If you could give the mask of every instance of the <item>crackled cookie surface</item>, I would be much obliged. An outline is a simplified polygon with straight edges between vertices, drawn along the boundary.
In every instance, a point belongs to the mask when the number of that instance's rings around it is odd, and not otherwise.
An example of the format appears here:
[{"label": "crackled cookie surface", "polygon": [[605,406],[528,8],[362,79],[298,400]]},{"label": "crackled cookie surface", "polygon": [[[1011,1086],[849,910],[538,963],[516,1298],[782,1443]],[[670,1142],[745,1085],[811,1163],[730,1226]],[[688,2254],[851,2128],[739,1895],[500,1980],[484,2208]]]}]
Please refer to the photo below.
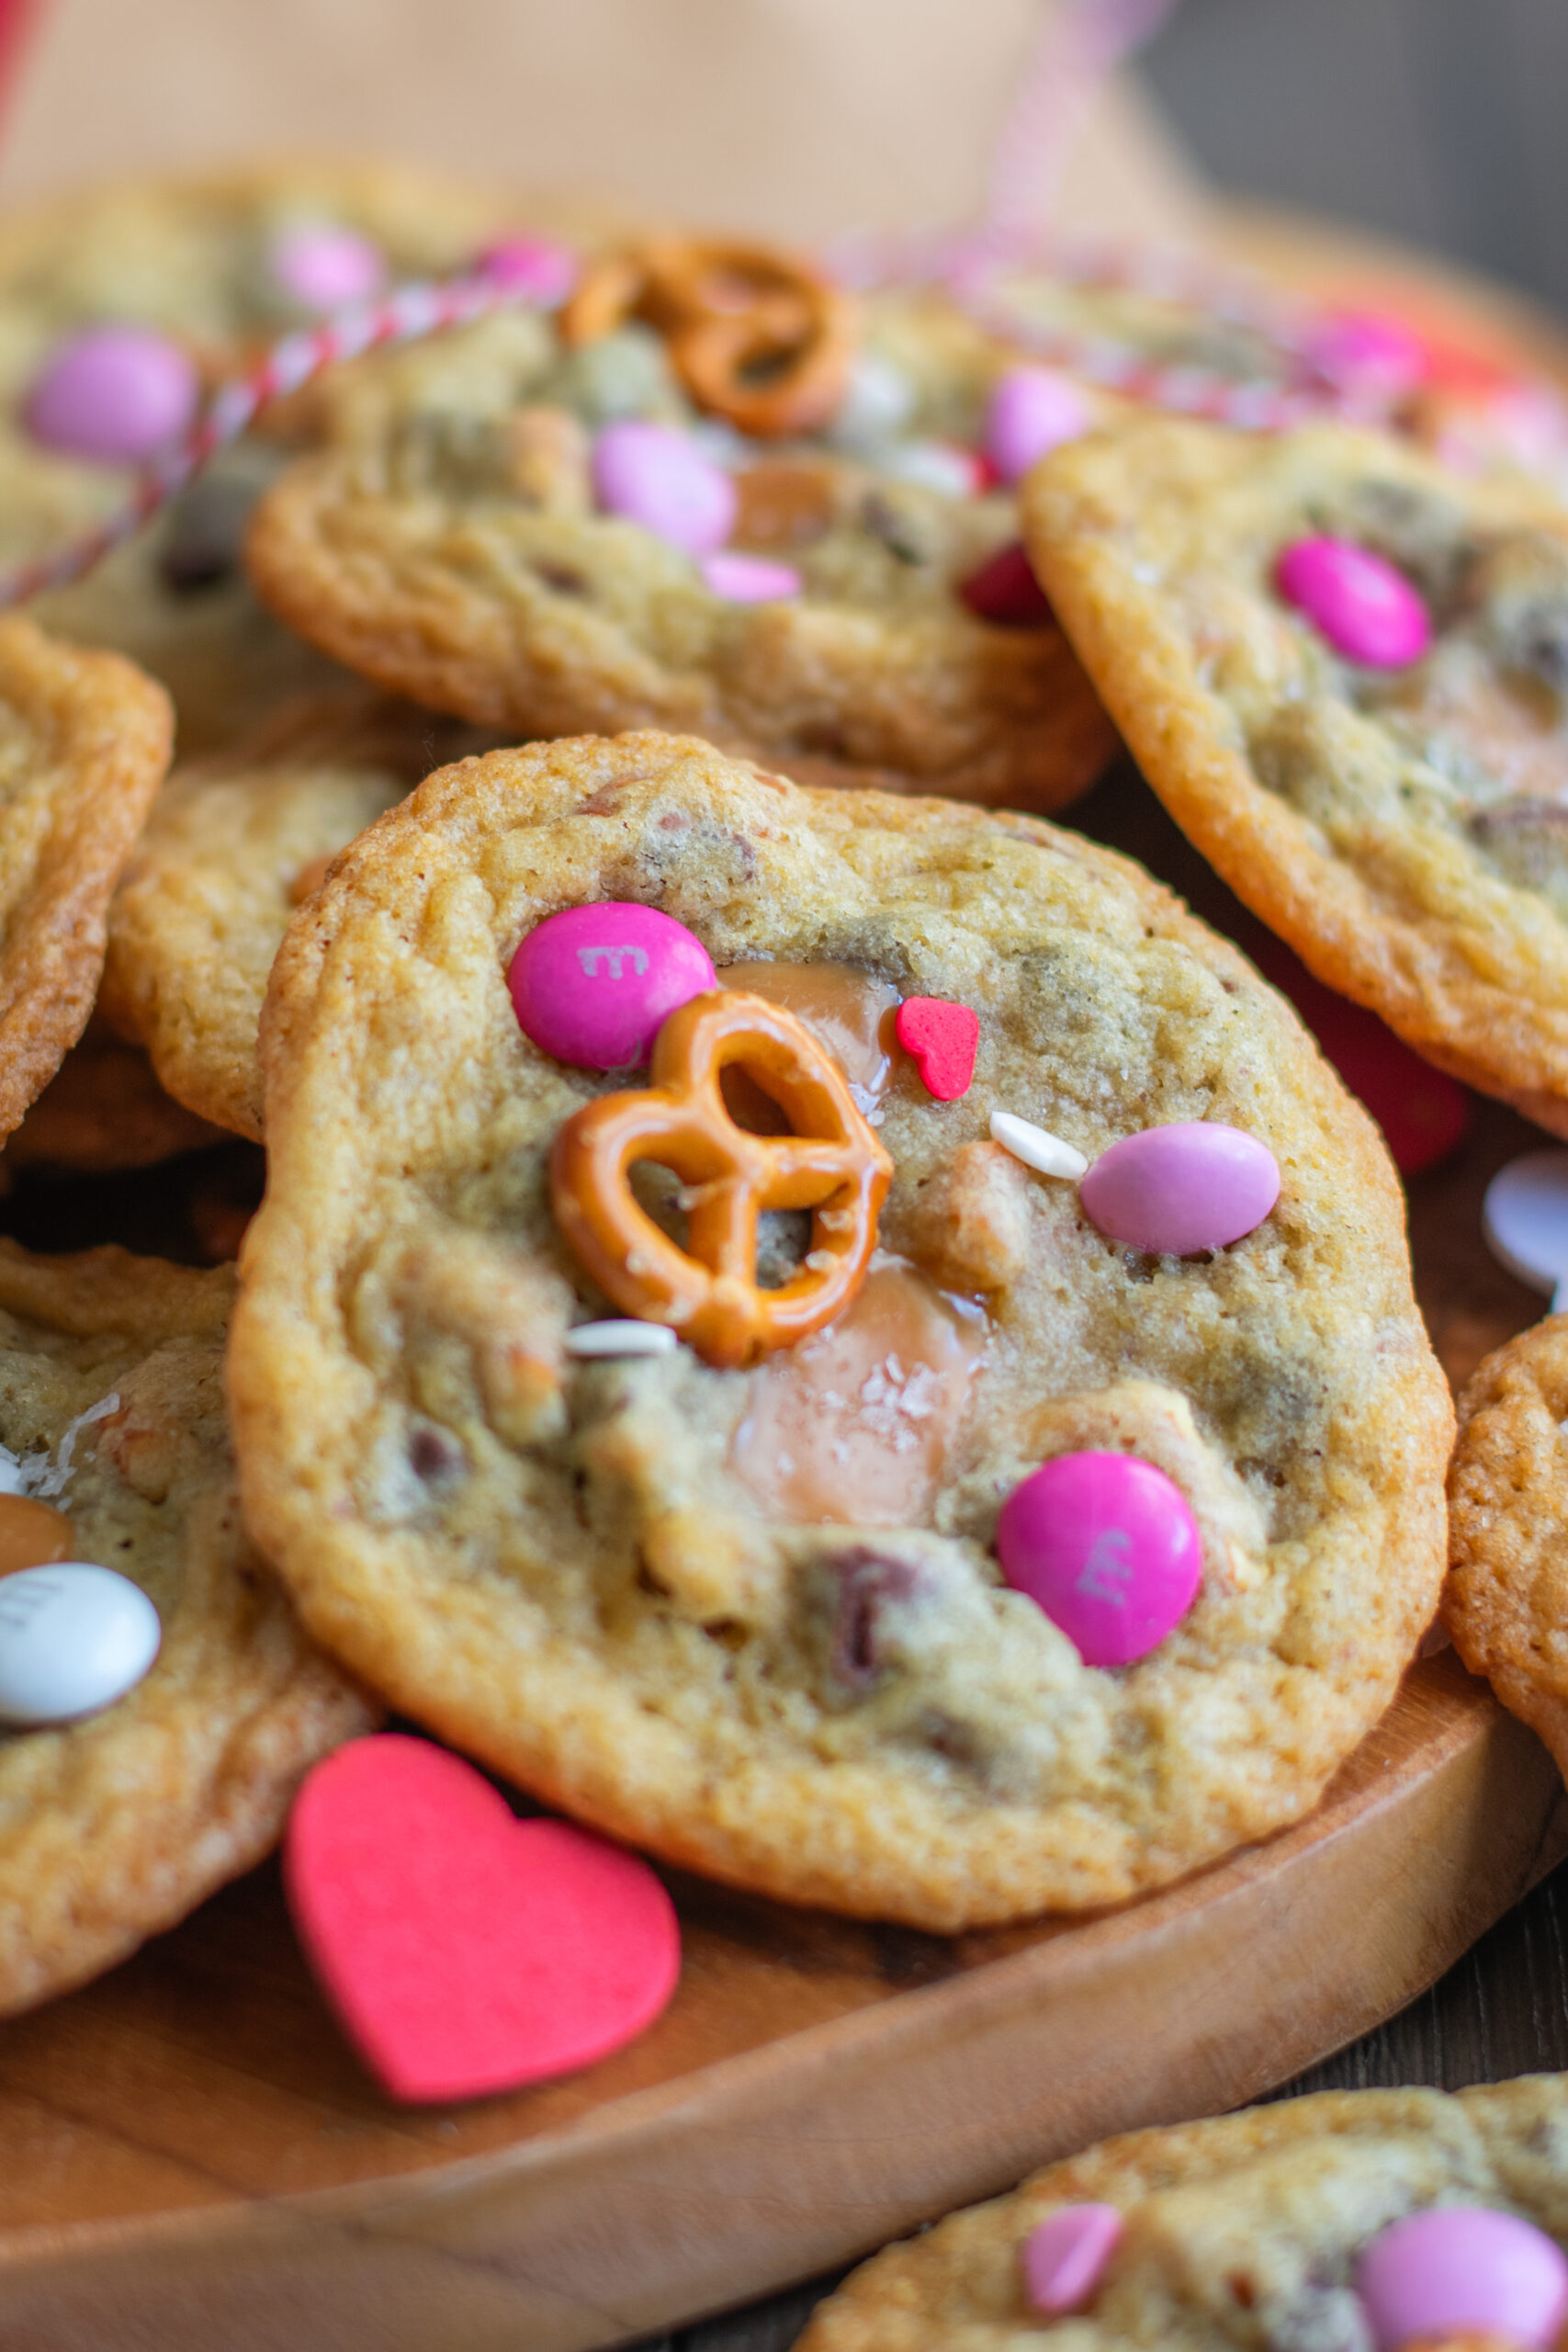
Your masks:
[{"label": "crackled cookie surface", "polygon": [[1568,1317],[1554,1315],[1516,1337],[1482,1362],[1459,1399],[1460,1434],[1450,1475],[1450,1568],[1443,1602],[1443,1617],[1468,1668],[1487,1677],[1507,1706],[1538,1731],[1565,1771],[1568,1759]]},{"label": "crackled cookie surface", "polygon": [[344,693],[286,706],[265,729],[229,754],[177,769],[156,803],[111,907],[103,1001],[119,1029],[145,1044],[160,1080],[176,1102],[203,1120],[259,1139],[263,1116],[255,1038],[268,974],[294,910],[318,886],[337,852],[434,768],[468,750],[471,730],[352,687]]},{"label": "crackled cookie surface", "polygon": [[[1398,1191],[1381,1148],[1280,999],[1134,866],[1032,820],[896,796],[801,790],[691,741],[640,734],[499,752],[435,775],[355,844],[290,928],[263,1017],[270,1190],[248,1241],[230,1370],[248,1517],[321,1638],[400,1706],[555,1802],[665,1856],[782,1896],[937,1928],[1124,1898],[1297,1816],[1384,1706],[1437,1598],[1450,1407],[1412,1304]],[[864,1287],[838,1319],[745,1368],[723,1369],[660,1331],[659,1354],[586,1361],[577,1327],[628,1312],[597,1289],[557,1223],[549,1169],[563,1127],[636,1081],[554,1060],[522,1032],[507,970],[547,918],[601,899],[633,903],[622,970],[654,920],[686,927],[717,968],[718,1002],[783,1001],[834,1052],[892,1176]],[[1002,1498],[1051,1456],[1137,1454],[1197,1522],[1202,1590],[1174,1632],[1127,1669],[1092,1668],[1033,1599],[1005,1583],[993,1548]],[[1089,1221],[1073,1183],[1034,1173],[988,1136],[995,1110],[1037,1123],[1087,1157],[1158,1123],[1227,1121],[1272,1150],[1284,1182],[1277,1205],[1235,1245],[1178,1259],[1113,1243]],[[972,1084],[938,1102],[892,1036],[911,998],[971,1007],[979,1029]],[[760,1295],[835,1264],[791,1209],[761,1219]],[[718,1194],[666,1182],[651,1144],[636,1173],[656,1245]]]},{"label": "crackled cookie surface", "polygon": [[[118,508],[138,465],[187,418],[202,390],[243,369],[273,340],[392,281],[455,271],[506,226],[507,208],[494,193],[403,167],[298,163],[188,178],[130,181],[19,212],[0,228],[0,567],[52,552]],[[40,600],[39,616],[78,640],[110,644],[150,667],[175,694],[187,752],[231,741],[280,695],[329,683],[333,667],[258,608],[239,563],[243,524],[252,503],[310,432],[308,408],[298,401],[267,413],[259,433],[228,451],[144,531],[78,584]],[[131,341],[111,344],[96,377],[81,339],[130,332]],[[70,401],[40,403],[39,390],[64,368]]]},{"label": "crackled cookie surface", "polygon": [[0,621],[0,1138],[16,1128],[86,1023],[102,968],[107,901],[168,763],[171,725],[168,699],[158,686],[117,655],[85,652],[53,642],[26,620]]},{"label": "crackled cookie surface", "polygon": [[[0,1525],[10,1569],[12,1495],[69,1516],[69,1556],[111,1568],[147,1594],[162,1620],[162,1646],[146,1678],[101,1713],[56,1727],[0,1730],[0,2011],[24,2007],[101,1971],[264,1855],[277,1835],[295,1785],[310,1760],[369,1724],[366,1701],[310,1645],[241,1526],[223,1408],[221,1358],[233,1281],[106,1249],[62,1259],[32,1258],[8,1241],[0,1244]],[[17,1587],[0,1575],[0,1608]]]},{"label": "crackled cookie surface", "polygon": [[[1521,2340],[1512,2330],[1466,2334],[1458,2309],[1506,2311],[1510,2291],[1497,2283],[1499,2241],[1534,2261],[1534,2320],[1551,2335],[1552,2289],[1568,2228],[1568,2084],[1546,2075],[1448,2094],[1424,2089],[1322,2094],[1179,2128],[1123,2135],[1037,2173],[1013,2194],[963,2211],[863,2266],[818,2308],[796,2352],[928,2352],[962,2344],[965,2352],[1009,2352],[1056,2344],[1074,2352],[1122,2346],[1255,2347],[1255,2352],[1371,2352],[1377,2341],[1479,2346]],[[1030,2245],[1084,2208],[1111,2209],[1121,2231],[1068,2312],[1042,2310],[1029,2284],[1050,2274]],[[1416,2216],[1464,2207],[1425,2227],[1466,2233],[1472,2256],[1447,2281],[1434,2280],[1431,2246],[1391,2279],[1387,2251]],[[1456,2312],[1447,2325],[1405,2325],[1448,2301]]]},{"label": "crackled cookie surface", "polygon": [[1562,1133],[1568,1122],[1568,514],[1528,484],[1467,481],[1384,439],[1325,426],[1279,437],[1237,435],[1191,424],[1144,424],[1053,455],[1032,480],[1026,500],[1029,544],[1064,620],[1153,786],[1224,877],[1332,986],[1371,1006],[1428,1057]]},{"label": "crackled cookie surface", "polygon": [[[294,469],[258,509],[248,556],[261,595],[293,627],[349,665],[415,698],[524,735],[644,725],[688,728],[768,759],[820,759],[844,771],[875,770],[989,802],[1052,808],[1093,780],[1114,740],[1017,546],[1016,500],[983,457],[987,400],[1010,358],[949,308],[904,295],[832,314],[832,373],[812,379],[804,413],[754,430],[753,401],[775,399],[774,377],[739,370],[728,414],[708,372],[682,373],[682,314],[621,312],[592,294],[579,310],[507,314],[363,369],[335,410],[334,446]],[[1091,401],[1064,387],[1073,415],[1060,429],[1082,430]]]}]

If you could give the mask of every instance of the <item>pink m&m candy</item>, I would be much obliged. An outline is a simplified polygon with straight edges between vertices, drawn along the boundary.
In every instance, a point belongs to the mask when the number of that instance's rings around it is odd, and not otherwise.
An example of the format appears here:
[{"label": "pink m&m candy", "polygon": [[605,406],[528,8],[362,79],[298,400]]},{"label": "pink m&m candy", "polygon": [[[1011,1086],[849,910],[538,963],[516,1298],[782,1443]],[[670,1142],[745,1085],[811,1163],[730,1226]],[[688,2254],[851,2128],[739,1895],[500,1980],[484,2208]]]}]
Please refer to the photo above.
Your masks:
[{"label": "pink m&m candy", "polygon": [[699,940],[684,925],[659,910],[633,902],[606,901],[569,909],[546,919],[520,944],[507,978],[519,1024],[531,1041],[555,1058],[574,1066],[603,1069],[634,1067],[647,1059],[659,1029],[669,1013],[716,984],[715,967]]},{"label": "pink m&m candy", "polygon": [[1088,432],[1091,414],[1081,391],[1066,378],[1044,367],[1021,366],[1005,372],[992,390],[987,413],[986,449],[1002,482],[1015,483],[1048,451]]},{"label": "pink m&m candy", "polygon": [[320,313],[367,300],[381,288],[387,275],[384,254],[371,240],[353,229],[329,223],[300,224],[282,231],[274,241],[268,259],[276,282],[302,307]]},{"label": "pink m&m candy", "polygon": [[1385,312],[1347,311],[1329,317],[1308,341],[1309,356],[1324,372],[1356,393],[1376,398],[1398,399],[1415,390],[1427,374],[1427,345],[1417,332],[1404,321]]},{"label": "pink m&m candy", "polygon": [[700,568],[706,584],[715,594],[734,603],[773,602],[799,595],[803,586],[802,575],[795,567],[767,559],[729,551],[720,551],[703,558]]},{"label": "pink m&m candy", "polygon": [[479,274],[502,287],[523,295],[543,308],[557,308],[572,290],[580,272],[577,258],[570,248],[552,239],[519,233],[498,241],[479,254],[476,266]]},{"label": "pink m&m candy", "polygon": [[1568,2261],[1554,2242],[1529,2222],[1508,2214],[1474,2207],[1439,2207],[1395,2222],[1374,2238],[1360,2258],[1354,2283],[1369,2316],[1380,2352],[1390,2352],[1413,2338],[1447,2336],[1470,2329],[1503,2337],[1527,2352],[1546,2352],[1568,2312]]},{"label": "pink m&m candy", "polygon": [[1273,1208],[1280,1188],[1280,1167],[1269,1148],[1255,1136],[1218,1122],[1176,1122],[1152,1127],[1119,1140],[1095,1161],[1080,1182],[1080,1197],[1085,1212],[1103,1234],[1143,1251],[1177,1256],[1222,1248],[1251,1232]]},{"label": "pink m&m candy", "polygon": [[696,557],[719,549],[734,527],[738,494],[731,478],[705,457],[688,435],[655,423],[629,420],[610,424],[598,434],[592,453],[594,490],[602,508],[638,525]]},{"label": "pink m&m candy", "polygon": [[1280,556],[1276,575],[1280,593],[1305,616],[1336,650],[1360,665],[1377,668],[1401,668],[1420,660],[1429,649],[1432,628],[1424,600],[1402,572],[1380,556],[1349,541],[1315,536],[1294,543]]},{"label": "pink m&m candy", "polygon": [[25,403],[26,424],[36,440],[64,454],[107,463],[137,462],[150,458],[186,430],[196,414],[201,387],[194,362],[181,347],[160,334],[135,326],[106,326],[83,331],[57,347],[34,382]]},{"label": "pink m&m candy", "polygon": [[1128,1665],[1158,1645],[1182,1619],[1197,1593],[1201,1573],[1201,1545],[1195,1521],[1181,1490],[1160,1469],[1138,1457],[1117,1453],[1082,1452],[1055,1457],[1019,1483],[1001,1508],[997,1531],[997,1554],[1010,1585],[1030,1596],[1073,1643],[1088,1666],[1108,1668]]},{"label": "pink m&m candy", "polygon": [[1037,2226],[1022,2245],[1021,2260],[1026,2293],[1034,2310],[1054,2316],[1079,2310],[1094,2292],[1123,2230],[1122,2217],[1115,2207],[1103,2203],[1083,2203],[1062,2208]]}]

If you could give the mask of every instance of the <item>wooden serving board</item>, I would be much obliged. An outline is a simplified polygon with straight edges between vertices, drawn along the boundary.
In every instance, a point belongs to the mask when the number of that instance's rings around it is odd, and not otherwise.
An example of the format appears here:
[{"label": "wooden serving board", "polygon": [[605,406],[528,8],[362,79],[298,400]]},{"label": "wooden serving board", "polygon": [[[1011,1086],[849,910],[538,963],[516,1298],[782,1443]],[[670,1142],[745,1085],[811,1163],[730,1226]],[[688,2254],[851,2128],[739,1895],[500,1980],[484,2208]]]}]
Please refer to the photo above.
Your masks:
[{"label": "wooden serving board", "polygon": [[[335,2030],[297,1952],[273,1869],[254,1873],[94,1986],[0,2028],[0,2345],[10,2352],[569,2352],[622,2342],[822,2270],[1109,2132],[1222,2109],[1263,2093],[1358,2037],[1430,1984],[1568,1849],[1568,1799],[1546,1753],[1448,1653],[1416,1666],[1391,1713],[1342,1770],[1315,1815],[1292,1831],[1119,1913],[947,1939],[802,1913],[673,1876],[686,1952],[678,1997],[655,2029],[616,2057],[566,2081],[451,2111],[398,2109],[367,2079]],[[1495,1167],[1541,1138],[1509,1112],[1478,1101],[1467,1146],[1409,1188],[1417,1286],[1438,1353],[1455,1382],[1543,1305],[1494,1265],[1480,1240],[1480,1195]],[[1073,815],[1088,831],[1137,854],[1246,945],[1250,924],[1125,767]],[[153,1247],[146,1194],[111,1193],[13,1197],[3,1222],[56,1247],[112,1233]],[[181,1225],[178,1171],[166,1178],[170,1232]]]}]

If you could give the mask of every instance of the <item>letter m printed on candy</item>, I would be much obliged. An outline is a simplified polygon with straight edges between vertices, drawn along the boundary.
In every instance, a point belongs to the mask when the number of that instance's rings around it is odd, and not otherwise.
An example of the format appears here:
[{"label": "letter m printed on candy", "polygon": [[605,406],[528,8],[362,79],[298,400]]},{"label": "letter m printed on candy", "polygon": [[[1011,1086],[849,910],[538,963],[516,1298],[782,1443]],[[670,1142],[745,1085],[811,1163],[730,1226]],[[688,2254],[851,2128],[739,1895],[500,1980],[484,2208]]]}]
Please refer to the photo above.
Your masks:
[{"label": "letter m printed on candy", "polygon": [[1122,1609],[1126,1605],[1127,1587],[1134,1574],[1131,1536],[1122,1529],[1108,1528],[1097,1534],[1077,1581],[1077,1591]]},{"label": "letter m printed on candy", "polygon": [[610,978],[617,981],[621,978],[623,959],[629,959],[634,976],[642,977],[649,969],[649,958],[645,950],[634,944],[582,946],[577,949],[578,959],[586,977],[592,978],[602,969],[607,970]]}]

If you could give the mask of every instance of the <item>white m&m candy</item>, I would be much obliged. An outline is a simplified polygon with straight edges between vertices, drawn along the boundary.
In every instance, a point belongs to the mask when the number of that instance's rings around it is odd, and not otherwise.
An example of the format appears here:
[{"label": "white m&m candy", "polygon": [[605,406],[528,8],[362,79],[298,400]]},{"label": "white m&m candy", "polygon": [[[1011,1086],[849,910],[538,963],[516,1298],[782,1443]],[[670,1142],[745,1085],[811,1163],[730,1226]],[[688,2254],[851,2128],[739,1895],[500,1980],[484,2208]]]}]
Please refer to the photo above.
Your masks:
[{"label": "white m&m candy", "polygon": [[1523,1155],[1505,1166],[1492,1180],[1483,1202],[1483,1221],[1485,1238],[1495,1258],[1517,1279],[1539,1291],[1553,1294],[1553,1312],[1568,1307],[1568,1149],[1548,1148]]},{"label": "white m&m candy", "polygon": [[28,1568],[0,1579],[0,1724],[24,1728],[66,1724],[96,1713],[125,1695],[146,1676],[159,1652],[162,1628],[156,1609],[137,1585],[102,1566],[72,1561]]}]

